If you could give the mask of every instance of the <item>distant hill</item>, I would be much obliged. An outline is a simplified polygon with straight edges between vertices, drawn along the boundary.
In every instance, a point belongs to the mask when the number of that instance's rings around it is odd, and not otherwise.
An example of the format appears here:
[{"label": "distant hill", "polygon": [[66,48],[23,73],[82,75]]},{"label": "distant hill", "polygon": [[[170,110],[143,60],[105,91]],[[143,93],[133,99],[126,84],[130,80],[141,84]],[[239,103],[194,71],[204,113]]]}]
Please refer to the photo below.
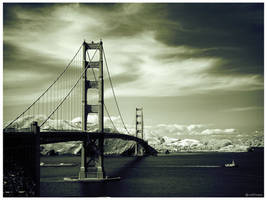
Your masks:
[{"label": "distant hill", "polygon": [[[263,132],[256,131],[250,134],[243,134],[235,133],[229,137],[229,135],[219,135],[215,137],[211,135],[202,139],[201,137],[195,138],[193,139],[189,133],[190,138],[185,138],[181,139],[178,134],[176,137],[168,137],[163,133],[155,134],[151,131],[147,133],[145,131],[145,138],[151,146],[155,148],[159,152],[163,153],[167,151],[172,152],[212,151],[225,152],[243,152],[247,151],[252,147],[263,147],[264,145]],[[79,154],[81,147],[81,142],[64,142],[66,143],[61,143],[41,145],[41,154],[46,155],[51,153],[48,152],[53,152],[56,154],[72,154],[76,155]],[[104,152],[106,155],[123,154],[134,147],[134,141],[126,141],[119,139],[106,139],[104,145]],[[61,120],[58,121],[51,119],[42,127],[41,131],[52,130],[56,130],[58,126],[62,130],[81,130],[81,121],[79,117],[71,121]],[[26,116],[16,121],[11,127],[12,128],[21,130],[29,128],[32,121],[37,121],[40,125],[46,117],[42,115],[37,116]],[[87,122],[87,129],[90,131],[97,131],[97,123]],[[109,123],[104,123],[109,126],[104,128],[106,132],[116,132]]]}]

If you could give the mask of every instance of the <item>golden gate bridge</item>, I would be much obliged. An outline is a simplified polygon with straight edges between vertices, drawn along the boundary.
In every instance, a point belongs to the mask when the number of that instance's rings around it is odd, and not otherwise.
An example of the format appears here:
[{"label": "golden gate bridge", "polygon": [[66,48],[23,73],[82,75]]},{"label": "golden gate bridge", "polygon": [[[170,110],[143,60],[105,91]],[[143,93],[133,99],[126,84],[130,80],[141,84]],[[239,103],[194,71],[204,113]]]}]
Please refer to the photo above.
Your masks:
[{"label": "golden gate bridge", "polygon": [[[96,43],[94,42],[88,43],[84,41],[66,67],[44,92],[27,108],[13,120],[4,127],[4,148],[13,146],[13,150],[19,146],[18,141],[23,147],[23,143],[30,140],[27,138],[32,138],[33,144],[30,145],[33,150],[39,152],[40,144],[73,141],[82,141],[81,158],[81,162],[80,171],[78,175],[78,180],[84,181],[89,180],[105,180],[109,178],[105,173],[103,162],[104,154],[104,138],[116,138],[136,141],[135,154],[139,156],[148,155],[154,155],[158,152],[148,144],[143,137],[143,112],[142,108],[136,108],[136,131],[135,135],[131,135],[126,126],[121,113],[113,86],[102,41]],[[120,119],[123,125],[124,131],[119,131],[111,117],[108,109],[104,102],[104,62],[106,67],[106,71]],[[88,115],[98,115],[98,128],[95,130],[90,130],[87,121]],[[115,131],[109,132],[104,126],[104,111],[105,111]],[[78,123],[74,119],[80,118],[81,119]]]}]

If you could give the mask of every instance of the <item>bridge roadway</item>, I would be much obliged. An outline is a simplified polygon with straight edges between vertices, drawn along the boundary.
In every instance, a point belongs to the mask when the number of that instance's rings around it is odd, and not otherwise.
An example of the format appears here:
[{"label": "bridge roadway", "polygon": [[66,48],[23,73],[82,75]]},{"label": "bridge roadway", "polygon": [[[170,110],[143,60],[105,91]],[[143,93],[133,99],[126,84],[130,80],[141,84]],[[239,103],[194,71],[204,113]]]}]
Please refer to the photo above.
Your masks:
[{"label": "bridge roadway", "polygon": [[[156,155],[157,153],[158,152],[145,141],[141,139],[131,135],[129,135],[118,133],[105,133],[101,134],[98,132],[93,132],[71,131],[43,131],[45,132],[40,132],[40,144],[44,144],[55,143],[73,141],[83,141],[87,139],[89,137],[93,139],[96,139],[101,137],[102,136],[105,138],[110,138],[136,141],[138,143],[145,149],[145,154],[150,155]],[[23,145],[23,141],[26,141],[33,136],[33,132],[7,132],[9,133],[4,133],[5,138],[9,140],[16,141],[20,141]]]}]

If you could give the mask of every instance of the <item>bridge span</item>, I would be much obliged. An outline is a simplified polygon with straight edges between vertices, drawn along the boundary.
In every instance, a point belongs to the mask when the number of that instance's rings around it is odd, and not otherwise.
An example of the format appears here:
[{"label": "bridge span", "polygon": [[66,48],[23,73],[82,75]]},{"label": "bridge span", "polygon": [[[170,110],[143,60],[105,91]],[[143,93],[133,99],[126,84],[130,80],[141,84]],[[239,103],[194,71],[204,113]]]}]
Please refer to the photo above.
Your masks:
[{"label": "bridge span", "polygon": [[119,139],[133,141],[137,142],[140,146],[142,146],[145,151],[145,155],[156,155],[157,151],[152,147],[144,140],[140,138],[130,135],[123,134],[119,133],[108,133],[104,132],[103,134],[99,134],[99,132],[91,132],[71,131],[59,131],[55,132],[51,131],[46,131],[48,132],[41,132],[40,135],[40,144],[54,143],[72,141],[82,141],[87,140],[89,136],[92,139],[98,139],[102,137],[106,139]]},{"label": "bridge span", "polygon": [[[145,151],[144,154],[147,155],[156,155],[157,151],[152,147],[144,140],[135,136],[118,133],[110,133],[104,132],[103,134],[99,134],[99,132],[93,132],[71,131],[46,131],[44,132],[40,132],[39,139],[40,137],[40,144],[44,144],[55,143],[73,141],[84,141],[89,139],[87,138],[94,139],[98,139],[102,137],[106,139],[119,139],[138,142],[137,143],[141,146],[142,146]],[[5,141],[9,141],[8,143],[10,144],[15,141],[25,142],[31,140],[31,138],[35,135],[31,132],[26,131],[28,132],[4,132],[4,135]],[[12,144],[16,144],[16,142],[15,143]]]}]

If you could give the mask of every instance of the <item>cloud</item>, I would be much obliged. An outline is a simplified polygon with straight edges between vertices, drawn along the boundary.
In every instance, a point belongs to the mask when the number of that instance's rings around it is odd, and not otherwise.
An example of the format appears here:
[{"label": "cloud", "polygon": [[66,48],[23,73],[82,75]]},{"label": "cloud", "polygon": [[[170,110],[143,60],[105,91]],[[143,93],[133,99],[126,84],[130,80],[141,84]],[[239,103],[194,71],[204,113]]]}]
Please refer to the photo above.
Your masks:
[{"label": "cloud", "polygon": [[[239,46],[230,45],[222,47],[223,42],[220,38],[225,34],[236,33],[234,27],[238,21],[234,20],[222,23],[222,28],[209,19],[213,14],[220,19],[227,13],[237,12],[238,19],[242,21],[248,18],[241,16],[241,10],[250,10],[249,16],[252,16],[251,12],[260,12],[261,7],[257,5],[254,9],[246,6],[240,8],[234,4],[232,10],[223,4],[221,8],[215,5],[181,4],[149,4],[109,4],[105,5],[101,4],[47,4],[42,5],[36,4],[28,6],[24,4],[15,4],[15,6],[7,6],[4,10],[5,14],[4,41],[20,49],[25,49],[27,57],[34,58],[33,54],[39,54],[42,60],[50,61],[50,63],[42,63],[56,70],[56,66],[64,66],[62,61],[73,57],[73,49],[78,47],[84,37],[92,39],[99,38],[104,33],[105,38],[104,43],[107,55],[107,59],[118,91],[117,95],[129,96],[133,95],[144,96],[171,96],[188,95],[196,93],[205,93],[218,90],[257,90],[263,88],[263,81],[260,75],[246,73],[238,76],[213,73],[223,66],[233,69],[240,67],[240,63],[229,63],[231,59],[226,59],[221,52],[211,54],[206,52],[217,52],[217,50],[240,51]],[[256,19],[251,20],[251,24],[260,23],[260,13]],[[168,14],[160,17],[157,13],[160,9]],[[12,66],[4,55],[6,64],[4,68]],[[161,55],[171,55],[167,61],[163,59]],[[217,33],[216,40],[211,37],[211,33]],[[29,63],[28,66],[35,66],[40,63]],[[17,14],[11,17],[15,9]],[[205,24],[205,20],[209,20],[209,25]],[[107,91],[106,96],[110,96],[110,91]],[[201,11],[208,9],[210,13]],[[17,39],[21,43],[13,43]],[[37,71],[44,70],[41,66]],[[229,25],[231,29],[224,30]],[[153,22],[154,26],[147,26]],[[57,63],[52,60],[57,60],[61,61]],[[148,76],[153,78],[148,81]],[[183,40],[184,36],[188,39]],[[145,16],[147,20],[143,20]]]},{"label": "cloud", "polygon": [[145,131],[149,134],[161,135],[165,135],[174,137],[179,136],[190,136],[209,135],[220,135],[237,134],[238,130],[232,128],[224,129],[214,129],[208,128],[212,125],[198,124],[185,125],[175,124],[160,124],[156,126],[146,127],[145,125]]},{"label": "cloud", "polygon": [[[121,96],[181,96],[202,93],[207,93],[211,91],[224,90],[228,91],[243,90],[258,90],[263,88],[263,84],[261,76],[257,75],[242,75],[237,76],[231,75],[211,75],[206,73],[222,61],[220,58],[194,58],[194,57],[186,59],[180,58],[172,59],[165,62],[156,57],[162,52],[176,52],[178,56],[181,52],[194,51],[190,48],[182,47],[170,47],[162,44],[155,40],[153,31],[141,34],[138,38],[129,38],[126,40],[120,39],[113,42],[116,44],[120,44],[121,48],[119,50],[122,52],[116,52],[108,57],[108,62],[111,61],[110,66],[117,66],[115,67],[110,67],[113,75],[115,73],[114,80],[124,74],[124,70],[127,70],[127,76],[133,77],[127,81],[119,82],[122,84],[116,85],[117,94]],[[132,65],[122,65],[125,59],[134,63],[135,67],[131,68]],[[111,96],[111,91],[107,90],[105,94],[107,96]],[[119,58],[123,53],[124,57],[116,59],[119,55]],[[131,49],[126,44],[132,44]],[[136,62],[136,60],[142,60],[142,62]]]},{"label": "cloud", "polygon": [[203,135],[219,134],[230,134],[237,133],[237,130],[236,130],[232,128],[230,129],[206,129],[200,133]]},{"label": "cloud", "polygon": [[204,127],[205,127],[205,125],[199,124],[193,124],[188,126],[187,127],[188,131],[192,131],[200,129]]},{"label": "cloud", "polygon": [[210,51],[206,51],[202,56],[213,57],[223,57],[226,62],[222,65],[218,66],[212,72],[223,73],[263,73],[263,4],[227,4],[223,3],[219,4],[198,4],[160,4],[168,12],[165,19],[173,23],[168,23],[167,27],[160,29],[157,33],[157,39],[169,45],[174,46],[186,45],[196,48],[211,48]]},{"label": "cloud", "polygon": [[249,107],[239,107],[227,109],[223,110],[223,112],[241,112],[245,111],[258,110],[264,109],[264,107],[256,106],[251,106]]}]

